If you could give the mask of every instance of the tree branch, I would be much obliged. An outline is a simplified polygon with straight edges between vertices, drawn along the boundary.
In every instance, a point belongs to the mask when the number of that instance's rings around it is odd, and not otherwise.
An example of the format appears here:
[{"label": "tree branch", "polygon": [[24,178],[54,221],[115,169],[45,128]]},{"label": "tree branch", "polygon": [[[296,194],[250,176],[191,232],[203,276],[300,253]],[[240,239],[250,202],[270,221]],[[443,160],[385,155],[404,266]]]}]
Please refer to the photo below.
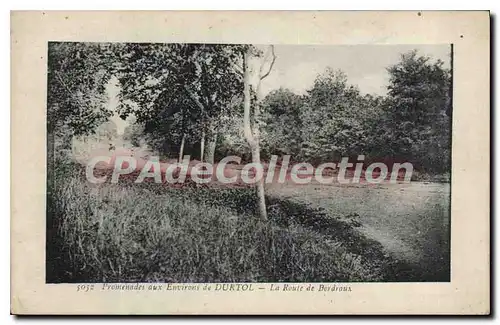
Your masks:
[{"label": "tree branch", "polygon": [[267,77],[270,73],[276,60],[276,56],[274,50],[274,45],[273,45],[270,46],[272,55],[272,61],[269,67],[269,70],[263,75],[262,76],[262,71],[264,64],[262,64],[260,71],[260,80],[262,80]]}]

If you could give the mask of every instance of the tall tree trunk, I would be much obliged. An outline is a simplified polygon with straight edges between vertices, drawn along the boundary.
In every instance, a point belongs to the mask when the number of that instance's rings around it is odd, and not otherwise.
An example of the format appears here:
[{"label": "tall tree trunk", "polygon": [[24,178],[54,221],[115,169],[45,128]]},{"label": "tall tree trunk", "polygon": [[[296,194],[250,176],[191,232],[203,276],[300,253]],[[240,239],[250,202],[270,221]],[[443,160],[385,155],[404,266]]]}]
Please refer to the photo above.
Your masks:
[{"label": "tall tree trunk", "polygon": [[179,153],[178,161],[181,162],[182,162],[184,149],[185,145],[186,135],[186,133],[183,133],[183,134],[180,146]]},{"label": "tall tree trunk", "polygon": [[[260,178],[260,179],[256,184],[256,189],[258,200],[259,208],[259,212],[261,219],[266,220],[267,220],[267,211],[265,197],[264,180],[264,176]],[[260,156],[260,147],[258,143],[256,147],[252,149],[252,162],[260,164],[261,163]]]},{"label": "tall tree trunk", "polygon": [[[250,118],[251,103],[250,80],[249,60],[251,53],[244,53],[244,64],[243,68],[244,76],[244,131],[245,137],[251,149],[252,159],[252,163],[261,164],[260,155],[258,121],[254,121],[253,131],[252,128]],[[262,177],[256,185],[257,195],[259,206],[260,219],[267,220],[267,211],[265,199],[264,182],[264,177]],[[259,113],[259,109],[256,105],[254,113]]]},{"label": "tall tree trunk", "polygon": [[205,157],[204,161],[210,163],[210,164],[214,164],[215,158],[215,154],[216,144],[218,135],[215,131],[209,139],[205,153]]},{"label": "tall tree trunk", "polygon": [[205,142],[206,134],[204,130],[203,130],[201,135],[200,144],[200,159],[203,163],[204,159],[205,147]]},{"label": "tall tree trunk", "polygon": [[205,144],[206,133],[205,132],[205,108],[204,106],[191,90],[185,85],[184,87],[192,101],[197,105],[200,110],[201,114],[201,124],[202,130],[200,142],[200,160],[202,161],[204,160]]}]

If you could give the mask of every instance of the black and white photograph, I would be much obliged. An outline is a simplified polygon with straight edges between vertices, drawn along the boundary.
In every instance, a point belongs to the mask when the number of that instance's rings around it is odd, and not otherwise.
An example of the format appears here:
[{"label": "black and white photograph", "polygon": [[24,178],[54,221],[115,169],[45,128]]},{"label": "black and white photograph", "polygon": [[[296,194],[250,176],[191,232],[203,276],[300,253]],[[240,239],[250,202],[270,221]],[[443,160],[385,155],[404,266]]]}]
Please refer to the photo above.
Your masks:
[{"label": "black and white photograph", "polygon": [[490,315],[490,198],[490,90],[490,12],[477,11],[48,11],[11,12],[11,222],[10,226],[11,314],[25,315]]},{"label": "black and white photograph", "polygon": [[450,209],[453,46],[449,44],[427,45],[277,45],[231,44],[49,42],[48,47],[47,78],[47,190],[46,283],[184,283],[419,282],[450,282]]}]

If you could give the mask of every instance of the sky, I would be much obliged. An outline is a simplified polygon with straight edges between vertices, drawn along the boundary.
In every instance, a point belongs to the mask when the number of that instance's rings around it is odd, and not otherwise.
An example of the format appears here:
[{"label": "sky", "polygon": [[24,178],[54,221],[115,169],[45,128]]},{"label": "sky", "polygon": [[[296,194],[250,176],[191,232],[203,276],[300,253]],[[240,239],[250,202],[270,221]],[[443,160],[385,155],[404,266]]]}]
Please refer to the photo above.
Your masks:
[{"label": "sky", "polygon": [[[387,90],[389,76],[386,69],[390,66],[398,63],[402,54],[416,49],[419,54],[428,56],[435,60],[439,59],[443,61],[446,68],[450,68],[450,44],[440,45],[275,45],[275,53],[277,57],[273,69],[269,75],[262,83],[262,89],[265,95],[276,88],[287,88],[298,94],[304,94],[313,84],[314,80],[318,74],[323,72],[329,67],[342,70],[346,75],[350,84],[357,85],[362,93],[369,94],[384,95]],[[108,85],[107,89],[110,100],[108,104],[109,109],[114,110],[118,102],[115,96],[119,91],[115,84],[117,79],[112,79]],[[112,119],[117,125],[118,133],[122,134],[127,124],[116,115]]]},{"label": "sky", "polygon": [[341,45],[329,46],[321,45],[315,46],[299,45],[275,45],[275,52],[277,57],[274,68],[268,78],[264,80],[262,86],[265,93],[280,87],[288,88],[297,93],[304,94],[307,89],[311,87],[317,75],[325,71],[327,67],[341,70],[347,74],[348,82],[359,87],[362,93],[383,95],[387,92],[388,76],[386,68],[399,62],[400,55],[416,48],[419,54],[430,56],[433,60],[442,59],[446,68],[450,68],[450,45],[445,44],[441,45]]}]

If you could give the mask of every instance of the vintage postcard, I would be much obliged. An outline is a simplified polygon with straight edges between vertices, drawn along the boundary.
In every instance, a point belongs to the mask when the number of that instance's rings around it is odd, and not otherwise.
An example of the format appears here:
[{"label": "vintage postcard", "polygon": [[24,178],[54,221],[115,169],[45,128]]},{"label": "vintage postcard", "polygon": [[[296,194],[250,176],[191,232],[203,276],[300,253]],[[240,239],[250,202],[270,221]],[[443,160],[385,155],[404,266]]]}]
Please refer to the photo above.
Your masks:
[{"label": "vintage postcard", "polygon": [[489,164],[490,18],[487,11],[453,12],[97,12],[32,11],[11,13],[12,135],[11,312],[18,314],[490,314]]}]

